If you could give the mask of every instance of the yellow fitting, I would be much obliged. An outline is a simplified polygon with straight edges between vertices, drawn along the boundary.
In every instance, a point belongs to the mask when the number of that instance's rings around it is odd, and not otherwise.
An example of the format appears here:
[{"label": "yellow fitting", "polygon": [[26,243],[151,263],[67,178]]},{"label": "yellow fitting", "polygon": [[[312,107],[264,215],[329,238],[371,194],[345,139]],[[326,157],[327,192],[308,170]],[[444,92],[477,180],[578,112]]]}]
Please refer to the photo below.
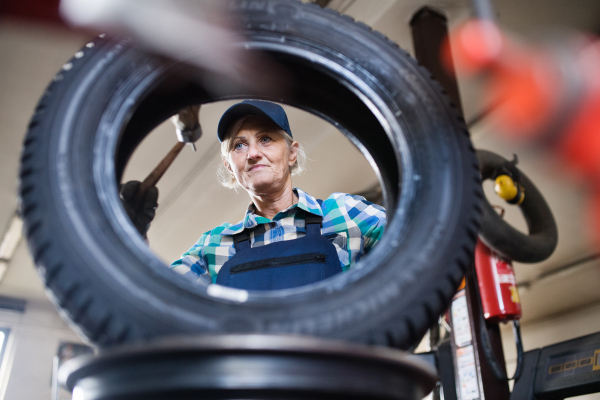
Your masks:
[{"label": "yellow fitting", "polygon": [[515,204],[521,204],[524,199],[524,191],[519,188],[517,183],[514,182],[512,178],[507,175],[501,175],[496,178],[495,183],[495,192],[502,198],[508,202]]}]

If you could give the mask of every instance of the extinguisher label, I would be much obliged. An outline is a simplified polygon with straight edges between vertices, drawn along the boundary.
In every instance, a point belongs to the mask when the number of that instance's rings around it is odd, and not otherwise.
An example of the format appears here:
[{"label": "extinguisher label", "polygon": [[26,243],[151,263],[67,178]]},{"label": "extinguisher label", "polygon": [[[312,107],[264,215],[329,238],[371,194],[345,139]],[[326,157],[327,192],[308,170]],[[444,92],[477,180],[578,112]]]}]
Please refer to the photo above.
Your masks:
[{"label": "extinguisher label", "polygon": [[500,284],[509,284],[514,285],[516,284],[514,275],[510,274],[500,274],[499,272],[498,276],[498,280]]},{"label": "extinguisher label", "polygon": [[510,286],[509,289],[511,293],[511,299],[513,303],[520,304],[520,298],[518,292],[518,290],[516,286]]}]

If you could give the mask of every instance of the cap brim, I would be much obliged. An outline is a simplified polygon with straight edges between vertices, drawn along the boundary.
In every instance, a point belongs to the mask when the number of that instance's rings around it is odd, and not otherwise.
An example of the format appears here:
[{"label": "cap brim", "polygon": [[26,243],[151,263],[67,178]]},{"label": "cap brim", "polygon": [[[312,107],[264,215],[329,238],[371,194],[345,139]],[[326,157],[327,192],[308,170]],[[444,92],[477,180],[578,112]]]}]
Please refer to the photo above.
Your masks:
[{"label": "cap brim", "polygon": [[217,130],[219,141],[223,141],[225,135],[236,121],[245,116],[252,115],[262,116],[267,118],[283,130],[287,130],[274,120],[271,116],[252,104],[239,103],[232,106],[224,113],[219,122]]}]

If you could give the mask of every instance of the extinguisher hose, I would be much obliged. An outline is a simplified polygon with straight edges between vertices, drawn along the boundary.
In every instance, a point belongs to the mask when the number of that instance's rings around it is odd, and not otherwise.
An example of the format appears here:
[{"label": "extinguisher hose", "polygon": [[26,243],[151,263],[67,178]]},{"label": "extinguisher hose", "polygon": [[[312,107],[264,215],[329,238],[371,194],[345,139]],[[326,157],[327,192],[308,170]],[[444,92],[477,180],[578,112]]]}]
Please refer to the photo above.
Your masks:
[{"label": "extinguisher hose", "polygon": [[513,325],[513,332],[515,339],[517,354],[517,363],[515,371],[512,377],[508,378],[505,369],[500,365],[492,348],[483,312],[480,290],[476,275],[473,270],[471,273],[471,279],[474,279],[474,285],[475,293],[479,303],[479,323],[480,339],[482,346],[484,355],[496,379],[503,381],[510,380],[517,380],[521,376],[523,364],[524,353],[520,328],[520,322],[516,320],[511,321]]},{"label": "extinguisher hose", "polygon": [[511,379],[518,380],[520,377],[523,369],[524,351],[522,341],[520,325],[520,321],[517,320],[512,321],[513,328],[513,332],[515,339],[517,354],[517,363],[515,372]]},{"label": "extinguisher hose", "polygon": [[[494,376],[499,380],[517,380],[521,376],[523,365],[524,352],[522,342],[520,328],[520,324],[518,320],[511,321],[513,326],[513,332],[515,339],[517,354],[517,362],[516,369],[512,377],[508,378],[505,370],[498,361],[496,356],[493,352],[484,317],[482,311],[480,311],[479,322],[480,320],[480,338],[482,345],[484,355],[493,372]],[[479,292],[478,287],[477,290]]]}]

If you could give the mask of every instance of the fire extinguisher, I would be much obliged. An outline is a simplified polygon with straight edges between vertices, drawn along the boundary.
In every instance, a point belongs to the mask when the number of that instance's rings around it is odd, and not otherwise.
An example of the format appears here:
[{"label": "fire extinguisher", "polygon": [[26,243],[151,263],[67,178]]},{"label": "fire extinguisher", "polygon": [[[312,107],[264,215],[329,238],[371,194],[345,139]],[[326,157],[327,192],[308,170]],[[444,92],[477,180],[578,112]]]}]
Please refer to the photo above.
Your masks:
[{"label": "fire extinguisher", "polygon": [[475,250],[475,265],[484,317],[487,322],[494,323],[507,322],[520,319],[522,315],[520,300],[513,268],[511,260],[503,257],[495,252],[478,239]]},{"label": "fire extinguisher", "polygon": [[[491,249],[478,238],[475,250],[475,269],[478,285],[477,290],[481,305],[482,314],[479,319],[481,340],[483,352],[496,378],[500,380],[511,380],[520,378],[522,370],[524,352],[522,344],[519,319],[522,315],[519,295],[511,260],[502,257]],[[485,324],[486,321],[495,324],[512,322],[517,352],[517,366],[513,377],[509,378],[504,369],[497,360],[492,348]]]},{"label": "fire extinguisher", "polygon": [[[522,343],[519,320],[522,315],[519,295],[511,260],[504,258],[491,249],[478,239],[475,251],[475,270],[478,284],[476,290],[481,303],[480,332],[483,353],[487,360],[495,377],[500,380],[509,380],[518,379],[522,372],[524,352]],[[517,365],[513,376],[509,379],[505,370],[498,361],[493,351],[487,331],[486,322],[494,324],[505,323],[512,323],[513,331],[517,352]]]}]

